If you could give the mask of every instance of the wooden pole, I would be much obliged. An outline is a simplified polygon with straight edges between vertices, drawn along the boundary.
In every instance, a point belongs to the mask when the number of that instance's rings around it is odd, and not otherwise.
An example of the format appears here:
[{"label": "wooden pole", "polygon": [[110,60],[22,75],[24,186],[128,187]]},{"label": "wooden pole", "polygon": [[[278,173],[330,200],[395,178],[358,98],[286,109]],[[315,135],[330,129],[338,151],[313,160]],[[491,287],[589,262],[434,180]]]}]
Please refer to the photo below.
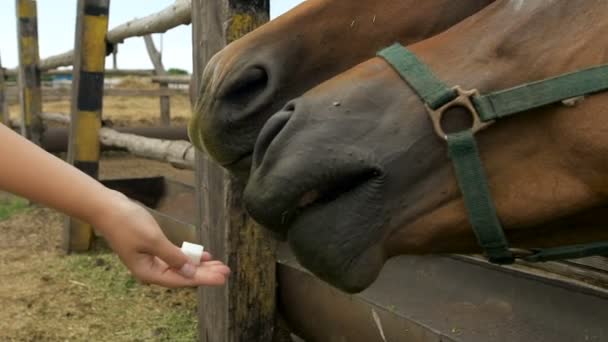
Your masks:
[{"label": "wooden pole", "polygon": [[[146,48],[150,58],[155,70],[157,76],[164,76],[167,74],[162,62],[162,56],[156,48],[151,35],[147,35],[143,37],[145,42]],[[170,126],[170,96],[160,96],[160,104],[161,126]],[[168,83],[164,82],[160,82],[159,87],[161,90],[168,89]]]},{"label": "wooden pole", "polygon": [[[269,342],[273,338],[276,310],[275,245],[267,232],[256,225],[245,212],[242,202],[242,185],[236,183],[218,164],[208,161],[200,151],[197,155],[197,198],[199,207],[198,222],[200,241],[216,257],[228,263],[233,271],[227,287],[199,289],[199,339],[204,342],[233,342],[248,341]],[[267,21],[269,17],[269,0],[192,0],[194,72],[194,89],[199,89],[203,69],[211,57],[228,43]]]},{"label": "wooden pole", "polygon": [[179,140],[171,140],[148,138],[133,134],[123,133],[105,127],[100,129],[100,140],[104,145],[127,149],[132,155],[149,159],[165,162],[180,168],[194,169],[195,157],[195,150],[193,146],[189,141]]},{"label": "wooden pole", "polygon": [[9,113],[8,100],[6,95],[5,76],[4,70],[2,66],[1,57],[0,59],[0,122],[6,125],[10,125],[10,118]]},{"label": "wooden pole", "polygon": [[117,62],[117,57],[119,46],[119,44],[114,44],[112,54],[112,66],[114,70],[118,69]]},{"label": "wooden pole", "polygon": [[[105,37],[108,29],[109,0],[78,0],[78,6],[75,45],[75,55],[73,80],[70,136],[68,154],[68,161],[92,177],[97,178],[99,165],[100,144],[98,136],[101,125],[106,49]],[[92,226],[68,217],[65,229],[64,247],[67,252],[89,250],[94,237]]]},{"label": "wooden pole", "polygon": [[43,129],[42,122],[39,116],[42,110],[40,85],[41,87],[40,72],[38,68],[39,56],[37,18],[37,5],[35,0],[16,0],[17,23],[19,56],[19,74],[20,102],[22,122],[21,133],[36,144],[40,144],[40,139]]}]

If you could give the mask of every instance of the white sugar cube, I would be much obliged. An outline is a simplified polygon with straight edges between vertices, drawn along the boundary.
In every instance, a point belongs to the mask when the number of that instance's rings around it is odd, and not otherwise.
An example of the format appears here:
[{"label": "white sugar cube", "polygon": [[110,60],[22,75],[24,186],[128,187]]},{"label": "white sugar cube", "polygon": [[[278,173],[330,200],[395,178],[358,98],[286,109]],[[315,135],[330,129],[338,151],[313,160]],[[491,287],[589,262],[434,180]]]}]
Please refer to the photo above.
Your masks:
[{"label": "white sugar cube", "polygon": [[200,265],[200,261],[203,254],[204,248],[202,245],[195,244],[187,242],[183,242],[182,246],[181,247],[182,252],[188,256],[195,265]]}]

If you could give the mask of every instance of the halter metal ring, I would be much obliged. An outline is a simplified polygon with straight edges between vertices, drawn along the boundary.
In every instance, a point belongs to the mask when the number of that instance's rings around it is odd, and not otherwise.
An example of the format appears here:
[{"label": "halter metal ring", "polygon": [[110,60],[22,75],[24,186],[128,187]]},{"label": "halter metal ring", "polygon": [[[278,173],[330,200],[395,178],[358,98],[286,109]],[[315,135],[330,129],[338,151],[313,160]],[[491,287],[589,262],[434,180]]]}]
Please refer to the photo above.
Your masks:
[{"label": "halter metal ring", "polygon": [[455,86],[453,89],[457,95],[454,99],[437,109],[433,109],[426,105],[425,105],[433,124],[435,131],[440,138],[447,140],[447,135],[443,129],[441,122],[444,113],[448,110],[455,107],[461,107],[467,110],[473,119],[472,126],[470,129],[474,134],[492,124],[494,121],[483,122],[480,117],[477,110],[473,104],[472,99],[473,96],[479,96],[479,92],[475,89],[469,90],[464,90],[459,86]]}]

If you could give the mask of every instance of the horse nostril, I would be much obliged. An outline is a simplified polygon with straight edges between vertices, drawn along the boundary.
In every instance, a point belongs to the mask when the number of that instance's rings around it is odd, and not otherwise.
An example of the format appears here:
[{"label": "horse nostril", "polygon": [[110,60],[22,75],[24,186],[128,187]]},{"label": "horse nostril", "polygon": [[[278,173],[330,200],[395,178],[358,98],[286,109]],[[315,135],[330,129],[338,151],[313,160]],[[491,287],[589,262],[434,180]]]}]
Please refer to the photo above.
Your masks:
[{"label": "horse nostril", "polygon": [[283,109],[272,116],[269,119],[262,129],[255,145],[253,159],[253,169],[257,168],[261,163],[267,150],[275,139],[287,124],[295,110],[295,104],[291,101]]},{"label": "horse nostril", "polygon": [[264,68],[257,66],[244,69],[241,73],[236,75],[236,79],[225,89],[220,97],[223,103],[230,106],[238,113],[245,110],[267,89],[269,81],[269,76],[267,72]]}]

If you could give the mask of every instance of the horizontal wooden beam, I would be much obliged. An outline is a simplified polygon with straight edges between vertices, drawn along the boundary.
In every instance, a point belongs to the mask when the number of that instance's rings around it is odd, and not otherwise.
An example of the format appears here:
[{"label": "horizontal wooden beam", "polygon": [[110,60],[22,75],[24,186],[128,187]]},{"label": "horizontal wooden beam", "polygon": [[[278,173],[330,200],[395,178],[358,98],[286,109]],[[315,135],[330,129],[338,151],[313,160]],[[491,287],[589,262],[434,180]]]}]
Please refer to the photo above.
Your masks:
[{"label": "horizontal wooden beam", "polygon": [[[133,134],[144,137],[167,140],[186,140],[188,139],[186,127],[178,127],[173,126],[169,127],[138,127],[116,128],[117,132]],[[63,153],[67,151],[68,142],[69,128],[65,127],[48,127],[43,133],[41,141],[41,146],[47,151],[53,153]],[[122,150],[117,147],[108,146],[102,143],[101,146],[101,151],[118,150]]]},{"label": "horizontal wooden beam", "polygon": [[[104,74],[109,77],[133,76],[148,77],[155,75],[154,70],[150,69],[107,69]],[[70,75],[74,74],[72,69],[64,69],[62,70],[48,70],[42,73],[42,76]],[[16,70],[12,69],[6,69],[6,76],[17,76]]]},{"label": "horizontal wooden beam", "polygon": [[179,84],[190,84],[191,80],[191,76],[187,76],[186,75],[182,76],[156,76],[151,78],[152,82],[157,83]]},{"label": "horizontal wooden beam", "polygon": [[107,41],[113,44],[117,43],[121,43],[128,38],[142,36],[155,33],[163,33],[171,29],[181,25],[188,25],[191,21],[191,0],[176,0],[174,4],[154,14],[127,22],[112,29],[108,32]]},{"label": "horizontal wooden beam", "polygon": [[99,137],[102,144],[109,146],[123,148],[127,150],[132,154],[136,156],[166,162],[183,168],[194,169],[195,157],[195,150],[193,146],[189,141],[175,140],[165,140],[148,138],[132,134],[121,133],[115,130],[108,128],[100,128]]},{"label": "horizontal wooden beam", "polygon": [[[104,96],[117,97],[149,97],[172,96],[188,96],[189,94],[188,89],[161,88],[157,89],[132,89],[112,88],[104,89]],[[71,95],[71,89],[67,88],[42,88],[42,95],[43,101],[53,101],[65,99],[69,99]],[[6,94],[6,99],[9,104],[13,104],[18,102],[18,94],[15,88],[8,88]]]}]

